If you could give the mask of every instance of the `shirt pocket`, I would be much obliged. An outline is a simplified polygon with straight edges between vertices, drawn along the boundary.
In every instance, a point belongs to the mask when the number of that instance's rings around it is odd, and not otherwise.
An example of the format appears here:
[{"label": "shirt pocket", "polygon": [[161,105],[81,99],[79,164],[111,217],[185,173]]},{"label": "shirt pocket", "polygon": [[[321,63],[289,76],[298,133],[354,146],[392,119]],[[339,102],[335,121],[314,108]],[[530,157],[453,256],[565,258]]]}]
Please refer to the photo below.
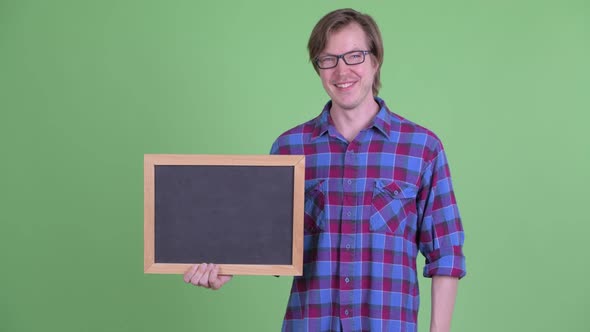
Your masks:
[{"label": "shirt pocket", "polygon": [[413,184],[399,181],[388,181],[376,180],[373,192],[370,221],[370,230],[375,232],[386,233],[395,233],[411,214],[416,214],[416,198],[418,190],[417,186]]},{"label": "shirt pocket", "polygon": [[305,189],[304,222],[304,227],[305,233],[317,233],[324,230],[326,222],[325,201],[326,197],[325,192],[325,180],[309,180],[305,182],[306,191]]}]

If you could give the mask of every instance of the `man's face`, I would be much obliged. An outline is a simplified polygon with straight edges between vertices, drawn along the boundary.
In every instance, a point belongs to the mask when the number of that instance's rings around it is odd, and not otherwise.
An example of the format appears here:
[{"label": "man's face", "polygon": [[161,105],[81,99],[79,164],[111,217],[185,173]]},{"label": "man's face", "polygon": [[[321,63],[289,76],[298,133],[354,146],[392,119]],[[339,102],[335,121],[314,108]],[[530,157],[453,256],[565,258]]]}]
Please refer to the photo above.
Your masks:
[{"label": "man's face", "polygon": [[[343,59],[339,59],[337,67],[329,69],[320,69],[319,72],[322,83],[326,91],[332,100],[332,107],[341,110],[347,110],[364,109],[370,107],[374,102],[372,91],[372,87],[375,75],[379,65],[372,58],[372,54],[367,54],[363,63],[354,65],[348,65],[344,63]],[[347,52],[354,51],[369,50],[367,38],[361,27],[357,23],[352,23],[330,34],[325,49],[320,53],[320,57],[327,55],[339,55]]]}]

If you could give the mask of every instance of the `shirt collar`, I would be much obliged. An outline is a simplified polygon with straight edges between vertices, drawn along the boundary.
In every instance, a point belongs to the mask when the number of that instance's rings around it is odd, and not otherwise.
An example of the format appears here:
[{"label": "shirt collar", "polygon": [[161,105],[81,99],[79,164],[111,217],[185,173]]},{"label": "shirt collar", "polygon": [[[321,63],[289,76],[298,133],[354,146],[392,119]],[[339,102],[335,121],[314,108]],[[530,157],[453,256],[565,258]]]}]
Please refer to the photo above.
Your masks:
[{"label": "shirt collar", "polygon": [[[379,104],[380,108],[372,123],[368,128],[374,128],[381,132],[385,136],[389,138],[390,134],[391,124],[391,118],[389,115],[389,111],[384,101],[380,97],[375,97],[375,101]],[[330,110],[332,105],[332,101],[328,101],[324,107],[322,111],[315,121],[315,127],[311,138],[312,140],[325,134],[328,133],[330,126],[334,126],[332,120],[330,116]]]},{"label": "shirt collar", "polygon": [[312,140],[321,136],[322,136],[328,132],[329,125],[333,125],[329,112],[332,104],[331,100],[327,102],[320,114],[315,120],[315,127],[311,138]]},{"label": "shirt collar", "polygon": [[380,108],[377,114],[373,120],[373,124],[369,127],[373,127],[377,129],[385,136],[389,139],[390,137],[391,123],[392,117],[390,116],[390,112],[385,103],[381,98],[375,97],[376,102],[379,104]]}]

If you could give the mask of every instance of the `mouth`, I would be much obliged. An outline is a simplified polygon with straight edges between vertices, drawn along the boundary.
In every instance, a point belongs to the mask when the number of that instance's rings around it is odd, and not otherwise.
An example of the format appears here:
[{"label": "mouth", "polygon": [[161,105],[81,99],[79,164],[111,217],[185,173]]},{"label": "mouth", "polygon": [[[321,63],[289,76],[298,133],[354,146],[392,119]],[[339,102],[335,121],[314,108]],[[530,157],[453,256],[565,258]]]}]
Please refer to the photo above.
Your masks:
[{"label": "mouth", "polygon": [[350,87],[354,85],[357,82],[344,82],[342,83],[335,83],[334,86],[335,86],[339,89],[345,89]]}]

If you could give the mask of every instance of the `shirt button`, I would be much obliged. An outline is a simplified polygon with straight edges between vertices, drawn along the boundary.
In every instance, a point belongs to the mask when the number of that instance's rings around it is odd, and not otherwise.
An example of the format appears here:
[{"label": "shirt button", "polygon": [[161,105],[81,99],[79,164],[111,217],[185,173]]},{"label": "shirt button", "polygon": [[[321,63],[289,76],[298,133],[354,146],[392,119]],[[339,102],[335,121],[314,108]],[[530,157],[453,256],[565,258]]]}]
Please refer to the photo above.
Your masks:
[{"label": "shirt button", "polygon": [[346,244],[346,249],[350,249],[351,245],[350,247],[350,244]]},{"label": "shirt button", "polygon": [[349,316],[347,315],[349,315],[349,311],[347,310],[345,310],[345,315]]},{"label": "shirt button", "polygon": [[350,185],[352,182],[353,181],[349,179],[348,181],[347,179],[347,183]]},{"label": "shirt button", "polygon": [[350,280],[347,276],[345,279],[346,284],[347,283],[351,282],[350,281]]},{"label": "shirt button", "polygon": [[347,216],[351,217],[349,216],[351,216],[351,212],[349,212],[351,211],[347,212]]},{"label": "shirt button", "polygon": [[399,193],[398,189],[397,191],[396,189],[394,192],[395,195],[398,195]]}]

